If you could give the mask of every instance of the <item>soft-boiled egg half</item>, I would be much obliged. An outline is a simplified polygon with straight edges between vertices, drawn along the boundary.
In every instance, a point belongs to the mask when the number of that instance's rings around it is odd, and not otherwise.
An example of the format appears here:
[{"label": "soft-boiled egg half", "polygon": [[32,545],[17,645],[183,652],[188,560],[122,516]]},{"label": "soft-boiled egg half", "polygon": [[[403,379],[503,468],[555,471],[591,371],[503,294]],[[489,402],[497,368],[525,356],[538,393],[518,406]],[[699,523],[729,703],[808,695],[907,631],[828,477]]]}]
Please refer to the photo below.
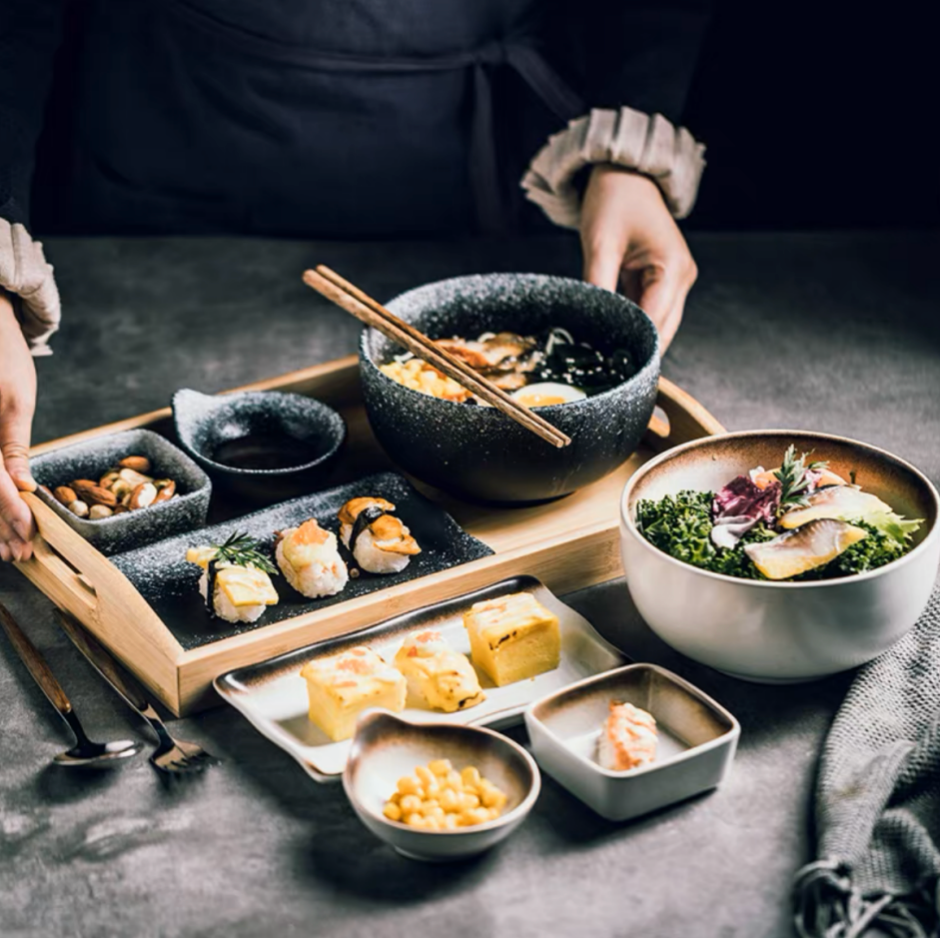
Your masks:
[{"label": "soft-boiled egg half", "polygon": [[581,389],[565,384],[554,382],[540,382],[527,385],[515,391],[511,395],[514,399],[523,405],[530,408],[560,404],[573,402],[586,398],[587,394]]}]

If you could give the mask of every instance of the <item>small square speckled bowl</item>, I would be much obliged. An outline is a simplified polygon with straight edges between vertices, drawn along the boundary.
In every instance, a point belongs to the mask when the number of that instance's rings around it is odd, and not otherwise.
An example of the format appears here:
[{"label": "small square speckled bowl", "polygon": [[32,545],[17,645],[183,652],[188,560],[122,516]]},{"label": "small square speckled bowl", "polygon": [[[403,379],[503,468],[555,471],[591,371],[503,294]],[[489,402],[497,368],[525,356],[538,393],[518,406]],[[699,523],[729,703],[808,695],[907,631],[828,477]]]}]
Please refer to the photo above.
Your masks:
[{"label": "small square speckled bowl", "polygon": [[[633,664],[579,682],[533,703],[524,715],[533,753],[542,768],[564,787],[607,820],[625,821],[717,787],[731,767],[741,729],[733,715],[704,693],[671,672],[652,664]],[[597,742],[612,701],[628,702],[653,714],[660,736],[656,758],[651,764],[627,771],[613,771],[602,767],[596,758]]]},{"label": "small square speckled bowl", "polygon": [[211,492],[211,481],[192,459],[162,436],[151,431],[141,429],[121,432],[79,443],[44,454],[31,460],[31,470],[36,481],[50,490],[80,478],[96,480],[121,459],[130,455],[143,455],[150,459],[154,478],[171,478],[177,483],[177,495],[168,501],[142,509],[94,521],[77,517],[48,492],[40,488],[38,496],[72,527],[106,556],[140,547],[170,536],[203,526],[206,522]]}]

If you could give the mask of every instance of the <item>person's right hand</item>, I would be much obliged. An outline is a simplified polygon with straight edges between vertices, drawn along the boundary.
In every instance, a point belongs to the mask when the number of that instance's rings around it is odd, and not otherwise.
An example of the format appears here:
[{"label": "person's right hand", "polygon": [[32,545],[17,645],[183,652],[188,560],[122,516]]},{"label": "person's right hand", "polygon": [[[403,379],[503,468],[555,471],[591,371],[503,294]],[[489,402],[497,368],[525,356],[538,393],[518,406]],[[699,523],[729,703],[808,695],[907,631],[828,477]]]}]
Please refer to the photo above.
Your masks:
[{"label": "person's right hand", "polygon": [[29,471],[28,454],[36,396],[36,375],[32,357],[9,300],[0,289],[0,560],[28,560],[32,553],[31,540],[36,531],[31,513],[19,495],[19,491],[35,491],[36,485]]}]

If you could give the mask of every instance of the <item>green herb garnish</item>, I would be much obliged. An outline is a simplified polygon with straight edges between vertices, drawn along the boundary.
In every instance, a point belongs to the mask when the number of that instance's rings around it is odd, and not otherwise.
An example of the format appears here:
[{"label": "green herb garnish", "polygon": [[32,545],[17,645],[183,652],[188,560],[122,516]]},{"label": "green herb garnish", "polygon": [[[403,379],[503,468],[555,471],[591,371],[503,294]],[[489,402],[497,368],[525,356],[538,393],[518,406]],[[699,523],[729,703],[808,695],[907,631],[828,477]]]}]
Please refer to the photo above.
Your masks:
[{"label": "green herb garnish", "polygon": [[711,507],[714,496],[710,493],[685,490],[674,496],[667,496],[657,502],[642,500],[638,503],[636,517],[638,527],[646,538],[657,547],[677,559],[709,571],[747,579],[764,579],[743,550],[742,545],[772,538],[777,535],[762,522],[746,533],[736,548],[731,550],[716,547],[709,536],[712,529]]},{"label": "green herb garnish", "polygon": [[807,476],[808,472],[821,470],[828,467],[828,461],[805,462],[811,453],[804,453],[797,459],[795,455],[795,448],[792,443],[786,451],[781,467],[773,473],[781,485],[781,496],[777,514],[778,518],[787,511],[796,508],[808,506],[807,493],[811,480]]},{"label": "green herb garnish", "polygon": [[278,571],[271,561],[261,552],[259,543],[246,532],[234,532],[222,545],[212,545],[216,552],[214,560],[219,561],[225,561],[237,566],[246,567],[250,566],[268,573],[277,575]]},{"label": "green herb garnish", "polygon": [[[638,503],[636,517],[638,527],[646,539],[669,555],[699,568],[739,578],[761,580],[765,579],[744,551],[745,545],[775,538],[778,533],[761,522],[745,534],[734,549],[717,548],[710,538],[712,493],[683,491],[674,496],[667,496],[657,502],[642,500]],[[902,540],[866,521],[854,519],[851,523],[866,530],[868,537],[850,547],[829,563],[794,577],[790,582],[838,578],[874,570],[903,556],[911,549],[911,537],[906,533]]]}]

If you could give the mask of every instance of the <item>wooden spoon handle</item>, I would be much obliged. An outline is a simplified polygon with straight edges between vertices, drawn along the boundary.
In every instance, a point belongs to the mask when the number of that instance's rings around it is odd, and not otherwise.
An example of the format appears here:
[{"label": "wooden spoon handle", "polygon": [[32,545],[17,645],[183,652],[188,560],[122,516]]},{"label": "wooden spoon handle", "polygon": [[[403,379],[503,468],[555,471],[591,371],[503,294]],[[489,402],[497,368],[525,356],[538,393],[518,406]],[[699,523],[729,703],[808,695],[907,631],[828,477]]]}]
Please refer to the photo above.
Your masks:
[{"label": "wooden spoon handle", "polygon": [[0,603],[0,621],[13,646],[37,683],[50,701],[63,716],[71,712],[71,704],[65,692],[53,674],[48,664],[37,648],[22,630],[12,615],[2,603]]}]

